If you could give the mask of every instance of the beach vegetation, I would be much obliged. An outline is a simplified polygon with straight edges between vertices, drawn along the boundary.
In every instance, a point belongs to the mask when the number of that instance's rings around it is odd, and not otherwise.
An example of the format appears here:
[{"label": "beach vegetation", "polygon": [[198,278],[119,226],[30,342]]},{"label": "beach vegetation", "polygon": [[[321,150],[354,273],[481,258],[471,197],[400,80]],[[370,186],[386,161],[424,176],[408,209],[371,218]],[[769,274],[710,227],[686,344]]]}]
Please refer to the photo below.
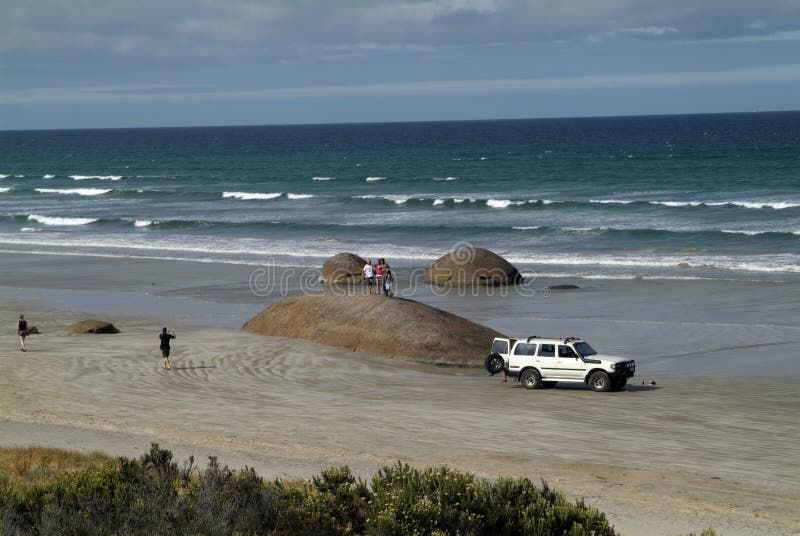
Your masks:
[{"label": "beach vegetation", "polygon": [[368,481],[355,477],[347,467],[332,467],[307,480],[265,480],[251,468],[231,470],[212,457],[204,470],[195,465],[193,457],[181,465],[174,460],[171,452],[153,444],[149,452],[137,459],[75,454],[57,450],[7,449],[0,452],[0,534],[106,534],[135,535],[164,534],[223,535],[299,534],[370,535],[510,535],[514,534],[611,536],[616,533],[604,513],[580,500],[572,501],[543,482],[539,486],[526,478],[500,478],[494,482],[448,467],[418,469],[399,462],[381,469]]}]

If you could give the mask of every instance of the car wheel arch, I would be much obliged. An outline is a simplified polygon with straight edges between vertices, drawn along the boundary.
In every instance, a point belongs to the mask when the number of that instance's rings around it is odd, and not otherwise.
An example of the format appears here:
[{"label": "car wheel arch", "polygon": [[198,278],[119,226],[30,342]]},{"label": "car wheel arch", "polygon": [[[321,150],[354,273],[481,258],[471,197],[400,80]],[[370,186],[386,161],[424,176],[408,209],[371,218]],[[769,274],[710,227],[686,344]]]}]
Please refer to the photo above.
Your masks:
[{"label": "car wheel arch", "polygon": [[583,381],[588,384],[589,380],[590,377],[596,372],[603,372],[610,376],[612,375],[608,371],[601,368],[591,368],[585,375]]}]

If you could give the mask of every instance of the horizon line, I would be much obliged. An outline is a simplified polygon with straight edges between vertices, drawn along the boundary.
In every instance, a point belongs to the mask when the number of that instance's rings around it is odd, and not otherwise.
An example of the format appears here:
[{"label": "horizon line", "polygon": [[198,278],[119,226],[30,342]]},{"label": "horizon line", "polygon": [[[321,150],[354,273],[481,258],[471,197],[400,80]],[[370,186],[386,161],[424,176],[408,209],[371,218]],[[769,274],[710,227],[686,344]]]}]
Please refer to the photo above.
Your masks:
[{"label": "horizon line", "polygon": [[108,130],[145,130],[168,129],[236,128],[285,127],[318,126],[347,126],[370,125],[384,125],[426,123],[488,122],[509,121],[549,121],[579,119],[614,119],[631,118],[709,116],[718,115],[771,114],[800,113],[800,109],[789,109],[787,110],[761,110],[713,112],[655,113],[645,114],[581,115],[552,117],[548,116],[507,118],[476,118],[454,119],[432,119],[401,121],[363,121],[275,123],[261,123],[186,125],[156,126],[85,127],[34,128],[28,129],[0,129],[0,133],[27,132],[69,131]]}]

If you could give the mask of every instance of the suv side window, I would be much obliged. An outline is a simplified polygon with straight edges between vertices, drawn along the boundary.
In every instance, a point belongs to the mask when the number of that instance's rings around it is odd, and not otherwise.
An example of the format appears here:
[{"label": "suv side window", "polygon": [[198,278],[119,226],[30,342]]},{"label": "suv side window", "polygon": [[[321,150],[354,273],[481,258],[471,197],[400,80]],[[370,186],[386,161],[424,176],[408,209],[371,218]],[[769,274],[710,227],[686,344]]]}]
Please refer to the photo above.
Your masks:
[{"label": "suv side window", "polygon": [[492,345],[491,353],[504,354],[508,354],[508,341],[500,340],[495,340]]},{"label": "suv side window", "polygon": [[576,358],[578,357],[574,350],[570,347],[566,345],[558,345],[558,352],[560,357],[571,357]]},{"label": "suv side window", "polygon": [[514,354],[517,355],[531,356],[535,355],[536,351],[536,344],[522,343],[518,343],[514,349]]},{"label": "suv side window", "polygon": [[541,344],[538,355],[542,357],[555,357],[555,345],[551,344]]}]

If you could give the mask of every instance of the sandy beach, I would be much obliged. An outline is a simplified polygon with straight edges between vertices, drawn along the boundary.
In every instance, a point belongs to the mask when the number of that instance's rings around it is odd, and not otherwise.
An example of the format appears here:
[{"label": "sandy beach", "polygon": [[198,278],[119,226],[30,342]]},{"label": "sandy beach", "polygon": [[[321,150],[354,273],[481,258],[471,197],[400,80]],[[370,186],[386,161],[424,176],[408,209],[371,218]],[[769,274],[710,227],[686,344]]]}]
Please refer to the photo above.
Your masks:
[{"label": "sandy beach", "polygon": [[[234,328],[177,324],[172,371],[162,371],[156,335],[161,324],[183,316],[112,315],[122,334],[78,336],[64,331],[69,323],[94,316],[85,308],[103,301],[96,296],[66,312],[44,300],[23,300],[6,293],[0,304],[0,316],[12,320],[21,312],[44,333],[29,337],[29,352],[19,352],[12,328],[0,334],[0,443],[6,445],[38,444],[137,457],[154,441],[174,451],[178,458],[215,456],[232,467],[254,466],[265,477],[308,477],[331,465],[346,465],[365,478],[383,466],[399,460],[418,466],[447,464],[490,478],[508,474],[538,479],[604,510],[621,534],[675,534],[712,527],[724,535],[798,534],[800,525],[795,507],[800,499],[800,434],[797,417],[800,413],[796,364],[788,376],[736,372],[746,367],[737,353],[749,338],[770,335],[783,345],[765,344],[768,352],[790,351],[780,358],[790,364],[800,333],[794,325],[731,325],[710,317],[707,323],[623,318],[565,320],[571,298],[549,298],[558,315],[545,315],[540,304],[528,315],[547,330],[562,326],[599,333],[611,330],[632,342],[624,356],[654,340],[659,346],[688,333],[691,340],[679,340],[670,359],[662,347],[658,355],[642,356],[638,375],[623,393],[598,393],[577,387],[531,392],[479,370],[424,367],[295,340],[249,334]],[[707,341],[702,347],[738,359],[733,373],[703,373],[700,365],[676,368],[690,341]],[[471,316],[480,322],[490,315],[496,328],[517,329],[524,316],[518,310],[510,321],[484,307]]]}]

